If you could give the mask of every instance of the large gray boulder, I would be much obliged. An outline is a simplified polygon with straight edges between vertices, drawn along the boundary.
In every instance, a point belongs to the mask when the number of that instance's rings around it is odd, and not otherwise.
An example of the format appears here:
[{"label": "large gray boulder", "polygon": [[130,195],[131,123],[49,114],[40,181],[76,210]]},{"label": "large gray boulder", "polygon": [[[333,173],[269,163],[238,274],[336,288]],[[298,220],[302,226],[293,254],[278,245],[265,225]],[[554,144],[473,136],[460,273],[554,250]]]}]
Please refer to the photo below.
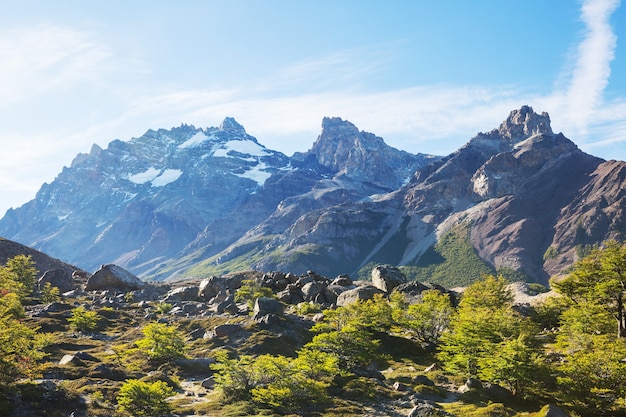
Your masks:
[{"label": "large gray boulder", "polygon": [[229,281],[226,279],[219,277],[214,276],[202,280],[199,285],[198,290],[197,296],[202,300],[209,301],[216,297],[219,294],[227,294]]},{"label": "large gray boulder", "polygon": [[372,283],[375,287],[388,294],[396,287],[406,282],[407,280],[405,274],[401,272],[401,270],[396,267],[377,265],[371,272]]},{"label": "large gray boulder", "polygon": [[47,282],[53,287],[57,287],[61,293],[63,293],[74,290],[76,287],[73,279],[71,274],[67,271],[62,269],[46,270],[43,275],[38,279],[38,288],[41,292]]},{"label": "large gray boulder", "polygon": [[264,297],[260,297],[255,300],[254,308],[253,311],[254,315],[259,317],[268,314],[282,315],[284,312],[284,307],[283,303],[278,300],[272,298]]},{"label": "large gray boulder", "polygon": [[190,301],[194,301],[198,299],[198,286],[192,286],[184,286],[175,288],[169,291],[164,298],[164,301],[170,303],[175,302]]},{"label": "large gray boulder", "polygon": [[144,288],[146,284],[133,274],[126,270],[114,264],[108,264],[106,265],[102,265],[88,280],[85,289],[86,291],[109,290],[113,289],[126,292]]},{"label": "large gray boulder", "polygon": [[371,285],[365,285],[349,290],[345,291],[338,295],[337,300],[337,306],[346,306],[354,303],[358,301],[364,301],[372,299],[376,294],[384,294],[384,292],[377,288]]}]

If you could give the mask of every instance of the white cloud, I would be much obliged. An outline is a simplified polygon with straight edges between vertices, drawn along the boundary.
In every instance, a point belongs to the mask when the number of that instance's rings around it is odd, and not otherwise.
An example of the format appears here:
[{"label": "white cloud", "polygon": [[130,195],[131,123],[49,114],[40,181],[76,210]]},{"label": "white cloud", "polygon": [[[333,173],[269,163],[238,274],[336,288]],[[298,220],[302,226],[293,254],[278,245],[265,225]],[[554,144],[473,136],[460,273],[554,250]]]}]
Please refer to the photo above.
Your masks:
[{"label": "white cloud", "polygon": [[113,52],[105,46],[96,42],[88,33],[65,27],[43,26],[36,28],[26,28],[7,30],[0,32],[0,96],[0,106],[7,106],[16,102],[28,100],[33,96],[55,89],[72,86],[83,80],[94,80],[110,69],[108,62]]},{"label": "white cloud", "polygon": [[576,53],[576,61],[572,70],[570,83],[563,97],[564,122],[577,134],[586,135],[590,126],[599,116],[599,110],[603,111],[603,92],[608,84],[611,73],[610,65],[614,58],[614,54],[617,38],[610,24],[609,19],[611,15],[619,5],[619,0],[587,0],[582,4],[581,13],[581,20],[586,26],[583,40],[578,46]]}]

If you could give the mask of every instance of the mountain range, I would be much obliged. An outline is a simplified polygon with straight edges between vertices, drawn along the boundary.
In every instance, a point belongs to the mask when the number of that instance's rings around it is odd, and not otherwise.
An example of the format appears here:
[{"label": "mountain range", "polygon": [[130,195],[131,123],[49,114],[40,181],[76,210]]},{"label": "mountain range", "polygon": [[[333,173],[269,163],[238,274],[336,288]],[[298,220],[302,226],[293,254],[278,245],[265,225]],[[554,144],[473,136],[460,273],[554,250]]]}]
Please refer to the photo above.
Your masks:
[{"label": "mountain range", "polygon": [[168,130],[151,130],[129,141],[113,140],[105,150],[94,144],[89,154],[80,154],[49,184],[44,184],[30,202],[8,211],[0,221],[0,236],[16,241],[89,271],[102,264],[115,263],[146,279],[157,280],[190,278],[251,269],[300,273],[312,269],[323,275],[356,274],[376,263],[404,266],[410,276],[461,285],[482,272],[506,273],[527,281],[546,283],[551,276],[561,274],[590,248],[606,239],[621,238],[626,229],[624,221],[626,165],[623,161],[607,161],[585,153],[561,133],[552,132],[549,115],[525,106],[513,111],[499,127],[471,138],[463,147],[445,157],[405,152],[386,145],[383,139],[339,118],[323,118],[321,132],[309,150],[289,156],[266,148],[232,118],[226,118],[220,126],[204,129],[186,125]]}]

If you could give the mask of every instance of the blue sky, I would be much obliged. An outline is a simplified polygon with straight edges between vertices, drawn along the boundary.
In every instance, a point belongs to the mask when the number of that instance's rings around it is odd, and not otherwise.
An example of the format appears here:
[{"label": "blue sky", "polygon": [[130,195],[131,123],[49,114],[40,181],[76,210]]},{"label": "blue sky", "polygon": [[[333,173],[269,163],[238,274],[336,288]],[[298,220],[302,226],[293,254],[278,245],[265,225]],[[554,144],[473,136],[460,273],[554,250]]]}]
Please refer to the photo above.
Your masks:
[{"label": "blue sky", "polygon": [[94,142],[105,148],[111,140],[141,136],[148,129],[169,128],[185,123],[201,127],[217,126],[227,116],[235,117],[261,144],[288,154],[308,150],[317,137],[323,116],[339,116],[385,139],[388,144],[402,150],[445,155],[459,148],[476,133],[497,127],[510,111],[526,104],[550,114],[554,130],[565,134],[587,152],[608,159],[626,160],[626,6],[618,0],[472,0],[428,0],[386,1],[360,0],[92,1],[0,1],[0,141],[3,150],[0,162],[0,215],[31,200],[44,181],[49,183],[80,152],[88,152]]}]

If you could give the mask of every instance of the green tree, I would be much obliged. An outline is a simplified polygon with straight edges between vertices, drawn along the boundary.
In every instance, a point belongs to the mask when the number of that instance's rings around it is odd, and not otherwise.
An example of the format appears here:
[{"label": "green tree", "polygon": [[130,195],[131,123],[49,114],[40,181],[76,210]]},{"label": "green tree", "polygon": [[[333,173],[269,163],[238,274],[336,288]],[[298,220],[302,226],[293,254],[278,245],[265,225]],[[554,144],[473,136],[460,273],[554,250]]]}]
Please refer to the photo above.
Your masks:
[{"label": "green tree", "polygon": [[161,363],[180,358],[185,357],[185,341],[176,327],[161,323],[150,323],[143,328],[144,337],[136,342],[137,346],[146,353],[151,360]]},{"label": "green tree", "polygon": [[126,381],[121,387],[117,397],[118,409],[129,413],[134,416],[143,417],[152,417],[161,416],[170,412],[171,408],[170,404],[167,402],[167,398],[174,395],[174,390],[166,383],[162,381],[157,381],[150,383],[134,379]]},{"label": "green tree", "polygon": [[18,292],[22,297],[27,297],[33,292],[36,279],[38,272],[30,255],[18,255],[8,260],[4,268],[12,274],[16,282],[20,284],[20,288]]},{"label": "green tree", "polygon": [[626,347],[623,338],[616,338],[612,335],[589,335],[586,348],[573,352],[565,357],[558,367],[560,374],[558,381],[565,399],[572,402],[587,412],[591,410],[602,411],[604,415],[610,415],[612,410],[616,408],[623,412],[626,408],[625,402],[626,394]]},{"label": "green tree", "polygon": [[251,400],[259,404],[271,407],[282,412],[295,411],[303,407],[328,401],[328,389],[334,376],[340,374],[337,358],[332,355],[314,350],[302,349],[296,358],[290,358],[283,356],[262,355],[256,358],[246,355],[233,359],[229,358],[226,351],[216,351],[217,364],[213,366],[216,371],[216,382],[222,392],[224,401],[229,402],[243,400]]},{"label": "green tree", "polygon": [[44,357],[42,350],[48,343],[48,339],[23,323],[21,320],[24,316],[24,310],[18,294],[3,288],[0,291],[0,384],[11,383],[20,377],[33,375],[38,368],[37,361]]},{"label": "green tree", "polygon": [[569,298],[573,303],[590,302],[598,303],[611,314],[616,322],[616,333],[619,338],[626,336],[626,314],[625,310],[626,278],[626,246],[614,241],[607,241],[602,248],[594,248],[590,254],[575,264],[571,273],[565,278],[561,280],[552,280],[551,284],[553,288],[563,295]]},{"label": "green tree", "polygon": [[481,379],[506,386],[516,395],[523,394],[527,387],[534,385],[540,378],[537,377],[544,371],[543,361],[539,350],[533,340],[529,339],[529,335],[525,333],[521,333],[518,337],[507,338],[495,346],[491,354],[479,357],[478,362],[478,375]]},{"label": "green tree", "polygon": [[92,311],[86,310],[84,306],[80,306],[71,310],[71,317],[67,319],[72,328],[80,332],[85,331],[92,331],[97,328],[99,319],[97,311]]},{"label": "green tree", "polygon": [[40,299],[42,303],[50,303],[55,302],[60,300],[60,291],[58,287],[52,286],[50,282],[46,282],[40,292]]},{"label": "green tree", "polygon": [[401,328],[409,331],[412,336],[424,346],[433,348],[437,345],[442,334],[448,327],[454,312],[449,295],[436,290],[428,290],[423,292],[420,302],[409,305],[397,304],[394,310],[394,318]]},{"label": "green tree", "polygon": [[[521,392],[532,376],[531,371],[537,356],[535,337],[537,330],[530,320],[522,317],[512,309],[512,297],[506,287],[506,281],[500,277],[486,276],[468,287],[463,294],[456,316],[452,319],[449,330],[442,335],[438,357],[450,372],[468,377],[477,377],[490,382],[504,382],[517,392]],[[519,349],[519,354],[515,355],[515,349]]]},{"label": "green tree", "polygon": [[392,307],[383,297],[379,296],[367,301],[361,301],[332,310],[325,310],[323,320],[312,327],[312,331],[317,333],[305,347],[309,349],[317,350],[335,355],[344,369],[353,370],[362,367],[366,367],[374,362],[384,359],[379,352],[380,341],[378,335],[389,330],[392,324]]}]

